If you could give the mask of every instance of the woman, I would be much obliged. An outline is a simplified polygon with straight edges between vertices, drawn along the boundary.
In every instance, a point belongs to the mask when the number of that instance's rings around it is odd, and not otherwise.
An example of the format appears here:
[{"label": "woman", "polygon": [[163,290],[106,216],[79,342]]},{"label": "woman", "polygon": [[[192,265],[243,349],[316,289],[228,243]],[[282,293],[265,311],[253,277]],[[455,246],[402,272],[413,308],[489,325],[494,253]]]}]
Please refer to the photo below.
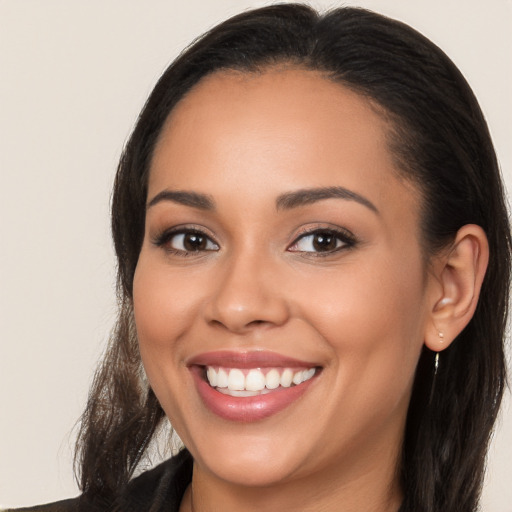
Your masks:
[{"label": "woman", "polygon": [[[501,399],[505,378],[503,347],[510,269],[510,233],[496,158],[483,116],[467,83],[442,51],[409,27],[366,11],[346,7],[321,17],[305,6],[283,5],[247,12],[217,26],[183,53],[162,76],[142,112],[119,165],[113,197],[113,231],[119,266],[120,317],[109,351],[97,375],[83,420],[78,447],[82,498],[51,506],[46,510],[333,510],[476,511],[487,445]],[[166,415],[188,449],[154,470],[130,479]]]}]

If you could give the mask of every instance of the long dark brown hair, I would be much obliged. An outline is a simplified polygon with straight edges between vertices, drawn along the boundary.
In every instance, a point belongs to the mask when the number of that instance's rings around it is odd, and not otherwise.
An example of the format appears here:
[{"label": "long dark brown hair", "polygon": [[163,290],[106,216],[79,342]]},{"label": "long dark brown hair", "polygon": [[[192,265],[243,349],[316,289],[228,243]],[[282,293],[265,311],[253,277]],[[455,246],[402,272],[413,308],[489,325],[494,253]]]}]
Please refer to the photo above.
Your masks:
[{"label": "long dark brown hair", "polygon": [[443,354],[430,401],[433,379],[433,353],[424,348],[418,364],[404,439],[400,471],[404,500],[402,512],[469,512],[477,510],[489,440],[505,386],[504,334],[508,303],[511,238],[500,172],[486,123],[471,89],[455,65],[439,48],[409,26],[363,9],[340,8],[323,15],[304,5],[286,4],[252,10],[229,19],[199,38],[164,72],[145,105],[120,160],[114,187],[112,210],[112,228],[118,263],[119,318],[104,359],[98,369],[82,421],[77,446],[78,478],[85,497],[110,504],[132,476],[165,414],[144,378],[133,320],[132,301],[133,278],[144,234],[146,193],[152,154],[164,122],[178,101],[207,74],[227,68],[251,73],[281,63],[324,72],[329,78],[371,99],[391,122],[390,145],[401,173],[416,184],[422,195],[422,240],[427,257],[451,241],[461,226],[472,222],[484,228],[490,244],[490,260],[474,319]]}]

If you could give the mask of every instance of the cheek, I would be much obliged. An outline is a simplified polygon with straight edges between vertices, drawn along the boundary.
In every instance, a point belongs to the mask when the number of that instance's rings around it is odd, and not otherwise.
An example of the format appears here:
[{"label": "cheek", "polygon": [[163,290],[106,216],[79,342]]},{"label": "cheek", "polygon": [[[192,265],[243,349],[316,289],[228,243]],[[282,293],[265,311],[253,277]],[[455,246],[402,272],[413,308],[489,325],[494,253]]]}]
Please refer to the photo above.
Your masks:
[{"label": "cheek", "polygon": [[421,258],[415,258],[400,262],[382,257],[375,259],[373,264],[365,265],[360,261],[342,271],[335,272],[316,281],[315,286],[308,287],[308,294],[303,294],[302,307],[303,315],[321,336],[331,351],[333,363],[336,367],[338,378],[343,380],[345,386],[353,389],[386,386],[394,382],[402,393],[410,386],[423,342],[423,335],[426,318],[424,279]]},{"label": "cheek", "polygon": [[179,280],[158,263],[152,262],[142,252],[134,275],[133,294],[135,321],[141,349],[150,348],[157,351],[168,351],[170,343],[179,338],[188,318],[194,315],[194,295],[189,287],[181,285]]},{"label": "cheek", "polygon": [[179,411],[187,409],[187,399],[183,392],[177,394],[176,390],[181,389],[184,369],[182,347],[185,343],[182,336],[195,313],[194,303],[186,286],[180,287],[179,279],[171,275],[166,266],[147,257],[143,251],[139,259],[134,278],[133,291],[134,314],[140,353],[146,374],[152,388],[174,427],[178,429],[183,422]]},{"label": "cheek", "polygon": [[134,315],[141,357],[147,375],[152,387],[161,401],[165,402],[170,399],[161,395],[164,390],[171,389],[178,378],[175,372],[170,372],[168,368],[177,368],[181,366],[180,362],[183,358],[180,348],[182,334],[185,330],[189,318],[194,316],[194,308],[187,287],[180,288],[180,285],[160,263],[150,260],[143,251],[140,256],[134,277],[133,292]]}]

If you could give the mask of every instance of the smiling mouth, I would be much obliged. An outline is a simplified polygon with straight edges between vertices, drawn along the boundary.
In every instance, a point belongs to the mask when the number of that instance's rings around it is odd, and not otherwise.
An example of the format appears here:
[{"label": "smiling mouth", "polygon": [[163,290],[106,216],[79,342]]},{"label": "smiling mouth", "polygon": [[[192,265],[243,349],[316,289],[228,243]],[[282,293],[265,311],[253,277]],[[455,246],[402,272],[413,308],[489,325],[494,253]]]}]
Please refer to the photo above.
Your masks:
[{"label": "smiling mouth", "polygon": [[187,362],[198,396],[209,411],[226,421],[247,423],[260,421],[270,417],[291,406],[309,392],[315,385],[323,371],[323,367],[311,361],[307,362],[266,350],[236,351],[221,350],[201,354],[191,357]]},{"label": "smiling mouth", "polygon": [[319,368],[316,367],[306,368],[258,368],[248,369],[205,366],[203,375],[205,379],[211,387],[223,394],[234,397],[250,397],[257,396],[284,390],[288,388],[297,386],[313,378]]}]

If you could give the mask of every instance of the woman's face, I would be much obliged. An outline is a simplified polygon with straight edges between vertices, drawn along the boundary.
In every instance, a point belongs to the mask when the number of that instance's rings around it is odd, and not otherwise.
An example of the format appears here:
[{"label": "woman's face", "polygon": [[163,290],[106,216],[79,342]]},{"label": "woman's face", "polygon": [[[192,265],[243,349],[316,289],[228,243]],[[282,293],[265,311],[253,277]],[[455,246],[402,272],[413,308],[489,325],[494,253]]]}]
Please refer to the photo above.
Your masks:
[{"label": "woman's face", "polygon": [[262,486],[326,474],[333,478],[354,478],[387,468],[391,473],[400,449],[415,368],[428,324],[433,286],[420,250],[419,195],[409,183],[400,179],[386,142],[387,126],[365,98],[311,71],[283,69],[256,74],[218,73],[203,79],[174,109],[161,134],[151,166],[145,236],[134,279],[134,309],[141,354],[149,380],[170,421],[196,460],[196,470],[232,483]]}]

